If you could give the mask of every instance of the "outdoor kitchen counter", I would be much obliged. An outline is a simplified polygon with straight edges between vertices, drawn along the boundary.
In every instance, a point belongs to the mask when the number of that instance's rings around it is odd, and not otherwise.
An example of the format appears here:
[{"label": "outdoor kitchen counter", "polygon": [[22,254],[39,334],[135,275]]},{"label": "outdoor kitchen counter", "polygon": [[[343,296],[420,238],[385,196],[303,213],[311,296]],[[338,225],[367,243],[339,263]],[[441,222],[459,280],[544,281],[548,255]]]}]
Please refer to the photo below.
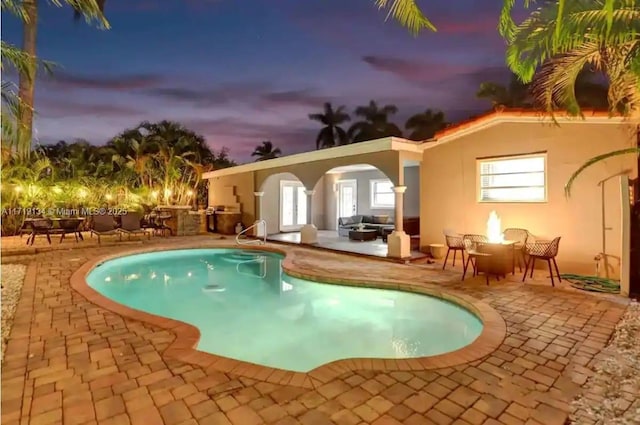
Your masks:
[{"label": "outdoor kitchen counter", "polygon": [[241,222],[242,215],[240,212],[230,211],[215,211],[215,218],[216,222],[215,225],[216,231],[221,234],[232,235],[236,233],[235,228],[237,223]]}]

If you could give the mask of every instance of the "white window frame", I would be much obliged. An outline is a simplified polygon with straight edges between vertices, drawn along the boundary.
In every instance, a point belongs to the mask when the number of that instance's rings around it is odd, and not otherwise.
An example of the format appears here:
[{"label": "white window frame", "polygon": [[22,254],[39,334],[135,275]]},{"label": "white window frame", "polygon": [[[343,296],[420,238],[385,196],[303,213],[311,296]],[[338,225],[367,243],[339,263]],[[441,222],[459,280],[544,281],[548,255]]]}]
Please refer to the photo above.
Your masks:
[{"label": "white window frame", "polygon": [[377,184],[382,183],[387,183],[391,184],[392,189],[391,193],[394,194],[393,189],[394,186],[390,179],[370,179],[370,205],[371,209],[395,209],[395,197],[393,205],[385,204],[377,204],[375,201],[376,190],[375,189]]},{"label": "white window frame", "polygon": [[[547,152],[538,152],[538,153],[482,158],[478,158],[476,161],[477,195],[477,201],[480,203],[546,203],[547,201],[548,184],[547,159]],[[484,189],[497,188],[489,186],[482,187],[482,177],[490,174],[482,174],[481,172],[483,164],[493,162],[522,159],[526,159],[528,158],[543,158],[544,162],[544,166],[543,170],[544,176],[544,195],[542,199],[488,199],[482,199],[482,190]],[[510,186],[515,189],[520,188],[524,189],[534,187],[541,187],[539,186]],[[525,174],[528,172],[523,172],[519,173],[511,173],[517,175]]]}]

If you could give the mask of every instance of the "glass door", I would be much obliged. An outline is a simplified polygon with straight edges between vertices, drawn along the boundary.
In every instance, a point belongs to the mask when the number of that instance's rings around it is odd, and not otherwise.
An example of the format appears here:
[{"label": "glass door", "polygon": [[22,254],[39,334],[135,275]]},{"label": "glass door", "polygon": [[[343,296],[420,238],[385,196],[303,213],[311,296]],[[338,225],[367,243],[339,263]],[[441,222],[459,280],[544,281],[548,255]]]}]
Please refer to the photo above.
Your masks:
[{"label": "glass door", "polygon": [[302,226],[306,224],[307,214],[307,197],[305,193],[305,188],[299,181],[280,181],[280,231],[284,232],[295,231],[299,231]]},{"label": "glass door", "polygon": [[344,217],[350,217],[357,214],[357,180],[343,180],[338,182],[338,187],[337,218]]}]

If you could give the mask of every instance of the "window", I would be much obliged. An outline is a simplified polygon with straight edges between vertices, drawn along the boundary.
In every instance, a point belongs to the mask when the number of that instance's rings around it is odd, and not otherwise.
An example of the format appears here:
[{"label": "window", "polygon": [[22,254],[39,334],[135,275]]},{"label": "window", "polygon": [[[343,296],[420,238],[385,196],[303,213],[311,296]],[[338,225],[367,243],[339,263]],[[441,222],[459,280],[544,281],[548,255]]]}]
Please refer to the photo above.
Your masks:
[{"label": "window", "polygon": [[478,160],[479,186],[479,202],[546,202],[546,153]]},{"label": "window", "polygon": [[393,185],[391,181],[387,179],[382,179],[378,180],[370,180],[371,208],[382,209],[387,209],[394,208],[395,204],[395,195],[393,191]]}]

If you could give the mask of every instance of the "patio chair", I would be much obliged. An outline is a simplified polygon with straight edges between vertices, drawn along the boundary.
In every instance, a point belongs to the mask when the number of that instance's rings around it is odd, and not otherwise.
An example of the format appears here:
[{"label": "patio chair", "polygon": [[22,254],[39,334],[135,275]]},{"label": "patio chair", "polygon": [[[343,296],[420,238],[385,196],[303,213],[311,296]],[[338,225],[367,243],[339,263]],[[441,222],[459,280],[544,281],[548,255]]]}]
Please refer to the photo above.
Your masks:
[{"label": "patio chair", "polygon": [[30,223],[31,229],[31,234],[27,241],[27,245],[33,245],[36,235],[45,235],[49,244],[51,244],[51,240],[50,236],[53,225],[53,221],[48,218],[44,218],[40,219],[35,219]]},{"label": "patio chair", "polygon": [[121,241],[121,234],[117,228],[117,224],[115,221],[113,216],[109,215],[96,215],[92,217],[92,223],[90,229],[90,235],[92,236],[95,234],[98,238],[98,243],[101,244],[101,236],[119,235]]},{"label": "patio chair", "polygon": [[530,278],[533,278],[533,274],[536,259],[547,261],[552,285],[555,286],[553,270],[552,271],[551,263],[553,262],[556,274],[560,282],[562,281],[555,258],[557,256],[559,248],[559,244],[561,237],[557,237],[550,241],[544,241],[540,240],[532,243],[528,243],[525,248],[527,254],[529,258],[527,262],[524,275],[522,281],[525,281],[528,272],[530,269]]},{"label": "patio chair", "polygon": [[23,219],[21,226],[16,231],[14,235],[19,235],[20,239],[25,234],[31,235],[32,232],[31,223],[34,219],[39,219],[44,218],[42,214],[29,214],[31,215],[26,215]]},{"label": "patio chair", "polygon": [[522,272],[522,265],[526,265],[527,261],[525,249],[527,241],[529,238],[530,234],[528,230],[519,228],[506,228],[503,233],[505,240],[512,241],[516,242],[514,246],[514,255],[513,274],[515,274],[515,262],[518,262],[519,271]]},{"label": "patio chair", "polygon": [[[465,277],[469,266],[471,264],[473,271],[474,278],[479,273],[478,264],[478,259],[488,259],[491,255],[491,254],[479,252],[477,249],[477,245],[481,243],[487,243],[488,239],[485,235],[467,234],[462,237],[464,249],[467,254],[467,258],[466,263],[463,264],[463,270],[462,281]],[[486,283],[489,286],[489,271],[484,271]]]},{"label": "patio chair", "polygon": [[67,219],[61,219],[58,221],[59,227],[58,231],[62,234],[59,241],[61,244],[67,233],[68,234],[74,234],[76,242],[83,239],[81,232],[81,228],[84,221],[78,218],[69,218]]},{"label": "patio chair", "polygon": [[132,235],[146,235],[150,239],[151,234],[145,229],[141,225],[142,221],[142,217],[139,213],[135,212],[131,212],[121,216],[121,227],[117,229],[120,232],[128,235],[128,239],[130,239]]},{"label": "patio chair", "polygon": [[449,230],[445,230],[444,233],[446,241],[447,248],[447,253],[444,260],[442,269],[444,270],[447,264],[449,254],[452,250],[454,252],[453,257],[453,261],[452,266],[455,267],[456,255],[458,251],[461,252],[463,267],[465,263],[464,249],[463,240],[462,236],[455,233]]}]

